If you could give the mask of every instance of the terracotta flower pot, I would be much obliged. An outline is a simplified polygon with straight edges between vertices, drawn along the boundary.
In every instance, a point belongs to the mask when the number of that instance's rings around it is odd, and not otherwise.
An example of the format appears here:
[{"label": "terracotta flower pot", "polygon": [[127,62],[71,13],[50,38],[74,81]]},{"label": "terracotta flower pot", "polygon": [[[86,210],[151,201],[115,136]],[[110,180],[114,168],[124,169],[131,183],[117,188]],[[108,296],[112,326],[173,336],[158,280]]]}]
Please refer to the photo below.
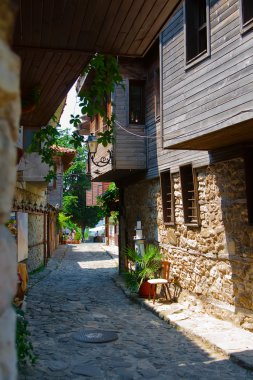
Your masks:
[{"label": "terracotta flower pot", "polygon": [[146,281],[144,281],[140,287],[139,290],[139,297],[144,298],[149,298],[149,294],[151,298],[154,296],[154,287],[150,286],[152,285],[150,284]]}]

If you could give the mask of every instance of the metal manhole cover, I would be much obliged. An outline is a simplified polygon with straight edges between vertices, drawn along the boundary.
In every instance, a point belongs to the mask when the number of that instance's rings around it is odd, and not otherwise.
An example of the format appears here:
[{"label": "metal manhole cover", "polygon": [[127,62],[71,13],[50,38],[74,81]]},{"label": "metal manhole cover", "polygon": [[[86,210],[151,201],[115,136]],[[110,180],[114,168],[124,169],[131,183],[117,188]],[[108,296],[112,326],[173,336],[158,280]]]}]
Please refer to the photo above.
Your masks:
[{"label": "metal manhole cover", "polygon": [[92,343],[104,343],[114,341],[118,339],[118,335],[114,332],[110,331],[92,330],[89,330],[83,329],[73,333],[72,336],[75,340],[83,342]]}]

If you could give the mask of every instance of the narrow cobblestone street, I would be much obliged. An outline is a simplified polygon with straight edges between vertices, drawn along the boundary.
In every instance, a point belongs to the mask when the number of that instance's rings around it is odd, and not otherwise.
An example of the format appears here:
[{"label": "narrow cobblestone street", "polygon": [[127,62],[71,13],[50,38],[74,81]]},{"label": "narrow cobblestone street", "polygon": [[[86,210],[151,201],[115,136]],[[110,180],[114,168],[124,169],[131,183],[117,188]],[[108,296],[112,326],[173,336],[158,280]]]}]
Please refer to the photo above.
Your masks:
[{"label": "narrow cobblestone street", "polygon": [[[31,276],[29,293],[27,300],[27,313],[34,349],[38,359],[35,366],[27,368],[20,376],[20,380],[29,379],[37,380],[64,379],[71,379],[75,380],[87,378],[96,379],[118,379],[122,380],[155,379],[160,380],[189,379],[253,379],[253,373],[238,366],[219,354],[209,351],[190,340],[181,333],[145,309],[134,303],[126,297],[113,281],[113,277],[117,275],[117,263],[97,244],[83,244],[77,245],[62,246],[43,271]],[[118,340],[107,343],[86,343],[75,340],[71,334],[83,328],[117,332]]]}]

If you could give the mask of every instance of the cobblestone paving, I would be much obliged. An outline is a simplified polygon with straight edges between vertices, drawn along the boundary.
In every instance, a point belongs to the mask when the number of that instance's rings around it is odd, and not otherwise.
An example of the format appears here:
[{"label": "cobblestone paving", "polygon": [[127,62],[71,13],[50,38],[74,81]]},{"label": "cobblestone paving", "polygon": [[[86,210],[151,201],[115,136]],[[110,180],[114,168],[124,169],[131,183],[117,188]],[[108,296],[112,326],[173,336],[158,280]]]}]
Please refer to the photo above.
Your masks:
[{"label": "cobblestone paving", "polygon": [[[231,362],[221,355],[199,346],[181,333],[154,315],[149,311],[130,301],[114,283],[113,278],[117,273],[116,263],[110,257],[95,244],[83,244],[61,248],[59,252],[50,262],[46,269],[31,278],[28,299],[27,315],[35,351],[39,358],[35,366],[27,368],[20,376],[20,380],[28,379],[39,380],[62,380],[71,379],[76,380],[88,378],[94,379],[123,380],[153,379],[160,380],[193,379],[218,380],[235,379],[253,379],[253,373],[242,368]],[[118,340],[108,343],[83,343],[73,339],[72,334],[82,328],[117,332]]]}]

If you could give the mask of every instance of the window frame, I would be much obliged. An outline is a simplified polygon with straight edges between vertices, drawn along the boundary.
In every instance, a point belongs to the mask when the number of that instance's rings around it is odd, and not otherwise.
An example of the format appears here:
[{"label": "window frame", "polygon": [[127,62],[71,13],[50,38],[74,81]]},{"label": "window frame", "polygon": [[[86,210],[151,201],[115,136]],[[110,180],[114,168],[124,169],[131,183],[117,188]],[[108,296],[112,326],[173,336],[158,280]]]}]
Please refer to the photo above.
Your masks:
[{"label": "window frame", "polygon": [[184,46],[185,68],[186,70],[196,65],[204,60],[209,57],[210,57],[211,53],[210,32],[210,7],[209,0],[204,0],[206,4],[206,42],[207,46],[205,51],[201,52],[192,58],[188,59],[187,58],[187,48],[188,44],[187,29],[187,9],[186,2],[192,0],[184,0],[183,8],[184,20]]},{"label": "window frame", "polygon": [[[244,34],[253,29],[253,15],[251,19],[245,22],[244,23],[244,19],[243,15],[244,13],[243,9],[244,5],[243,2],[246,1],[250,1],[248,0],[240,0],[240,22],[241,34]],[[249,0],[251,1],[253,0]]]},{"label": "window frame", "polygon": [[[146,81],[142,80],[129,79],[129,94],[128,98],[129,103],[128,118],[129,125],[144,125],[145,123],[145,82]],[[141,109],[141,116],[140,121],[136,122],[131,122],[130,113],[131,115],[131,110],[130,106],[131,102],[131,85],[140,85],[142,97],[140,101]]]},{"label": "window frame", "polygon": [[[195,171],[190,163],[186,165],[180,166],[179,171],[180,169],[180,177],[181,189],[183,208],[184,218],[184,222],[186,226],[196,227],[200,227],[200,217],[198,197],[198,185],[197,180],[196,169]],[[191,210],[193,210],[193,204],[195,204],[196,215],[190,215]],[[189,186],[189,173],[191,177],[191,182],[192,186]],[[194,195],[189,199],[189,192]],[[189,220],[195,216],[196,220]]]},{"label": "window frame", "polygon": [[[174,225],[175,223],[175,209],[174,188],[174,182],[170,170],[165,170],[167,171],[160,172],[160,178],[161,198],[162,202],[163,218],[163,223],[166,225]],[[168,203],[170,203],[170,215],[164,211],[169,209],[167,207]],[[170,193],[167,192],[166,188],[168,181],[169,183]],[[168,201],[168,194],[170,194],[170,198]]]},{"label": "window frame", "polygon": [[[27,135],[30,131],[33,135],[34,134],[40,131],[42,129],[39,127],[23,127],[23,149],[26,150],[30,147],[31,143],[32,143],[33,137],[32,137],[30,145],[29,143],[28,145],[28,140],[29,140]],[[37,149],[32,151],[33,153],[37,153],[39,150],[39,145],[42,145],[38,143],[38,145]]]}]

